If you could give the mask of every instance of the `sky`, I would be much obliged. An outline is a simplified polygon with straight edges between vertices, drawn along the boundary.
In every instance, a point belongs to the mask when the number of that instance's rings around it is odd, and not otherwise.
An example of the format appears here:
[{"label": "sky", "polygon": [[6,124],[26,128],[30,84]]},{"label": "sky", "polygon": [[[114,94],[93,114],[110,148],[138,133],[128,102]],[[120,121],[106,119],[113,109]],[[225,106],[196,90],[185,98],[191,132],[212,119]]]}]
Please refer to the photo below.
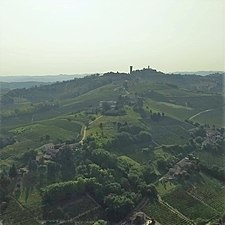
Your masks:
[{"label": "sky", "polygon": [[189,71],[225,70],[225,65],[224,61],[225,51],[225,0],[220,0],[0,0],[0,75],[33,75],[99,73],[111,71],[128,72],[129,66],[133,65],[134,69],[140,69],[147,66],[164,72]]}]

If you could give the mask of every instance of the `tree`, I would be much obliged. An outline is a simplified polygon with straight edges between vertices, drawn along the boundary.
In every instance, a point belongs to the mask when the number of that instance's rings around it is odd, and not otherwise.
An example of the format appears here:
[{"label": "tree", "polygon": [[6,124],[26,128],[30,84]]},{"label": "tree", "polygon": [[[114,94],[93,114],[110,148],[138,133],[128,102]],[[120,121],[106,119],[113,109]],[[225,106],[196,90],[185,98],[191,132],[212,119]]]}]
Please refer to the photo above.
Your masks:
[{"label": "tree", "polygon": [[23,163],[27,164],[31,161],[29,160],[35,160],[37,155],[37,152],[33,150],[29,150],[31,151],[28,151],[23,154],[21,159]]},{"label": "tree", "polygon": [[156,188],[153,184],[149,184],[151,185],[147,185],[143,186],[143,191],[142,189],[143,194],[147,196],[147,197],[151,199],[156,200],[158,199],[158,192]]},{"label": "tree", "polygon": [[104,168],[115,168],[116,166],[117,160],[115,155],[103,149],[96,149],[92,151],[90,155],[90,159],[97,164]]},{"label": "tree", "polygon": [[0,174],[0,202],[5,201],[7,196],[10,192],[10,182],[11,184],[10,180],[4,171],[1,173]]},{"label": "tree", "polygon": [[59,177],[60,168],[59,164],[55,163],[56,162],[49,161],[47,164],[47,179],[48,183],[52,183],[56,182],[58,177]]},{"label": "tree", "polygon": [[102,108],[103,112],[105,112],[111,109],[111,107],[109,103],[107,102],[103,102],[102,104]]},{"label": "tree", "polygon": [[101,134],[103,137],[103,124],[102,121],[99,125],[99,126],[101,130]]},{"label": "tree", "polygon": [[15,178],[18,174],[17,169],[14,163],[11,168],[10,166],[9,173],[9,177],[11,178]]},{"label": "tree", "polygon": [[13,104],[14,103],[14,99],[6,94],[7,95],[3,95],[1,99],[2,104]]},{"label": "tree", "polygon": [[74,175],[75,175],[75,171],[74,158],[72,150],[68,147],[64,147],[57,153],[56,158],[57,162],[61,165],[61,169],[62,179],[66,181],[66,180],[70,180],[73,179]]},{"label": "tree", "polygon": [[137,134],[137,138],[138,140],[136,141],[141,142],[151,142],[152,141],[152,137],[150,133],[145,131],[140,131],[138,135]]},{"label": "tree", "polygon": [[37,172],[38,168],[38,164],[37,164],[36,160],[30,160],[28,166],[29,171],[36,172]]},{"label": "tree", "polygon": [[103,220],[99,220],[97,221],[92,225],[107,225],[108,224],[107,221]]},{"label": "tree", "polygon": [[128,196],[121,195],[111,194],[107,196],[106,196],[104,201],[106,206],[106,213],[109,219],[114,221],[118,221],[126,216],[134,207],[134,203],[132,199],[127,197]]}]

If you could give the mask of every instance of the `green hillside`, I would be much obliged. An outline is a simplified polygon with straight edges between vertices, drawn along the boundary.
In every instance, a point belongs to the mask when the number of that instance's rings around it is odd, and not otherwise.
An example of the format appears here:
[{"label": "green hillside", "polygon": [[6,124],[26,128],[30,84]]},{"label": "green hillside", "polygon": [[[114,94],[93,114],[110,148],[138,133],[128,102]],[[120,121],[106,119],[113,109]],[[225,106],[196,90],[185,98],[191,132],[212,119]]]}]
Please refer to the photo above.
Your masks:
[{"label": "green hillside", "polygon": [[150,69],[144,69],[131,74],[109,73],[71,80],[38,87],[11,90],[1,96],[0,173],[0,217],[4,224],[93,224],[98,220],[104,220],[111,224],[125,224],[132,216],[134,212],[142,211],[149,217],[164,225],[173,224],[214,224],[225,215],[225,208],[223,203],[225,171],[224,162],[224,122],[223,118],[224,100],[221,87],[222,76],[214,76],[169,75]]}]

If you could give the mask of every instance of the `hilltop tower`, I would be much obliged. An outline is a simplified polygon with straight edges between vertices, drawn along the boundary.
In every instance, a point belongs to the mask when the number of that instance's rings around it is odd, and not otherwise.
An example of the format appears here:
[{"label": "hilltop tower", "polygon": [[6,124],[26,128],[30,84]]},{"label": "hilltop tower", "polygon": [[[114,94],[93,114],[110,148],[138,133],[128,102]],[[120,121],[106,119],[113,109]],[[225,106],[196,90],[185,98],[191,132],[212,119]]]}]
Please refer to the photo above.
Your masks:
[{"label": "hilltop tower", "polygon": [[132,74],[133,70],[133,66],[130,66],[130,74]]}]

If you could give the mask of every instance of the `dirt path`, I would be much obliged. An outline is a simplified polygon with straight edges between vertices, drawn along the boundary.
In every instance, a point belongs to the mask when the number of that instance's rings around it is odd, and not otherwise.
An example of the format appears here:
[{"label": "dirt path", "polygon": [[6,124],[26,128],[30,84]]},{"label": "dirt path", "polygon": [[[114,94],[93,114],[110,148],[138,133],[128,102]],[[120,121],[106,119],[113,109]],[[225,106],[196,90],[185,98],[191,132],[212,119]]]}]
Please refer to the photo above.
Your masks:
[{"label": "dirt path", "polygon": [[[83,145],[83,141],[86,139],[87,133],[87,126],[85,126],[81,129],[83,130],[83,134],[82,138],[79,143],[82,145]],[[89,122],[88,125],[90,125],[98,120],[104,116],[102,115],[98,117],[93,121]]]},{"label": "dirt path", "polygon": [[207,112],[209,112],[215,109],[208,109],[203,111],[202,111],[190,117],[189,120],[191,120],[196,117]]}]

